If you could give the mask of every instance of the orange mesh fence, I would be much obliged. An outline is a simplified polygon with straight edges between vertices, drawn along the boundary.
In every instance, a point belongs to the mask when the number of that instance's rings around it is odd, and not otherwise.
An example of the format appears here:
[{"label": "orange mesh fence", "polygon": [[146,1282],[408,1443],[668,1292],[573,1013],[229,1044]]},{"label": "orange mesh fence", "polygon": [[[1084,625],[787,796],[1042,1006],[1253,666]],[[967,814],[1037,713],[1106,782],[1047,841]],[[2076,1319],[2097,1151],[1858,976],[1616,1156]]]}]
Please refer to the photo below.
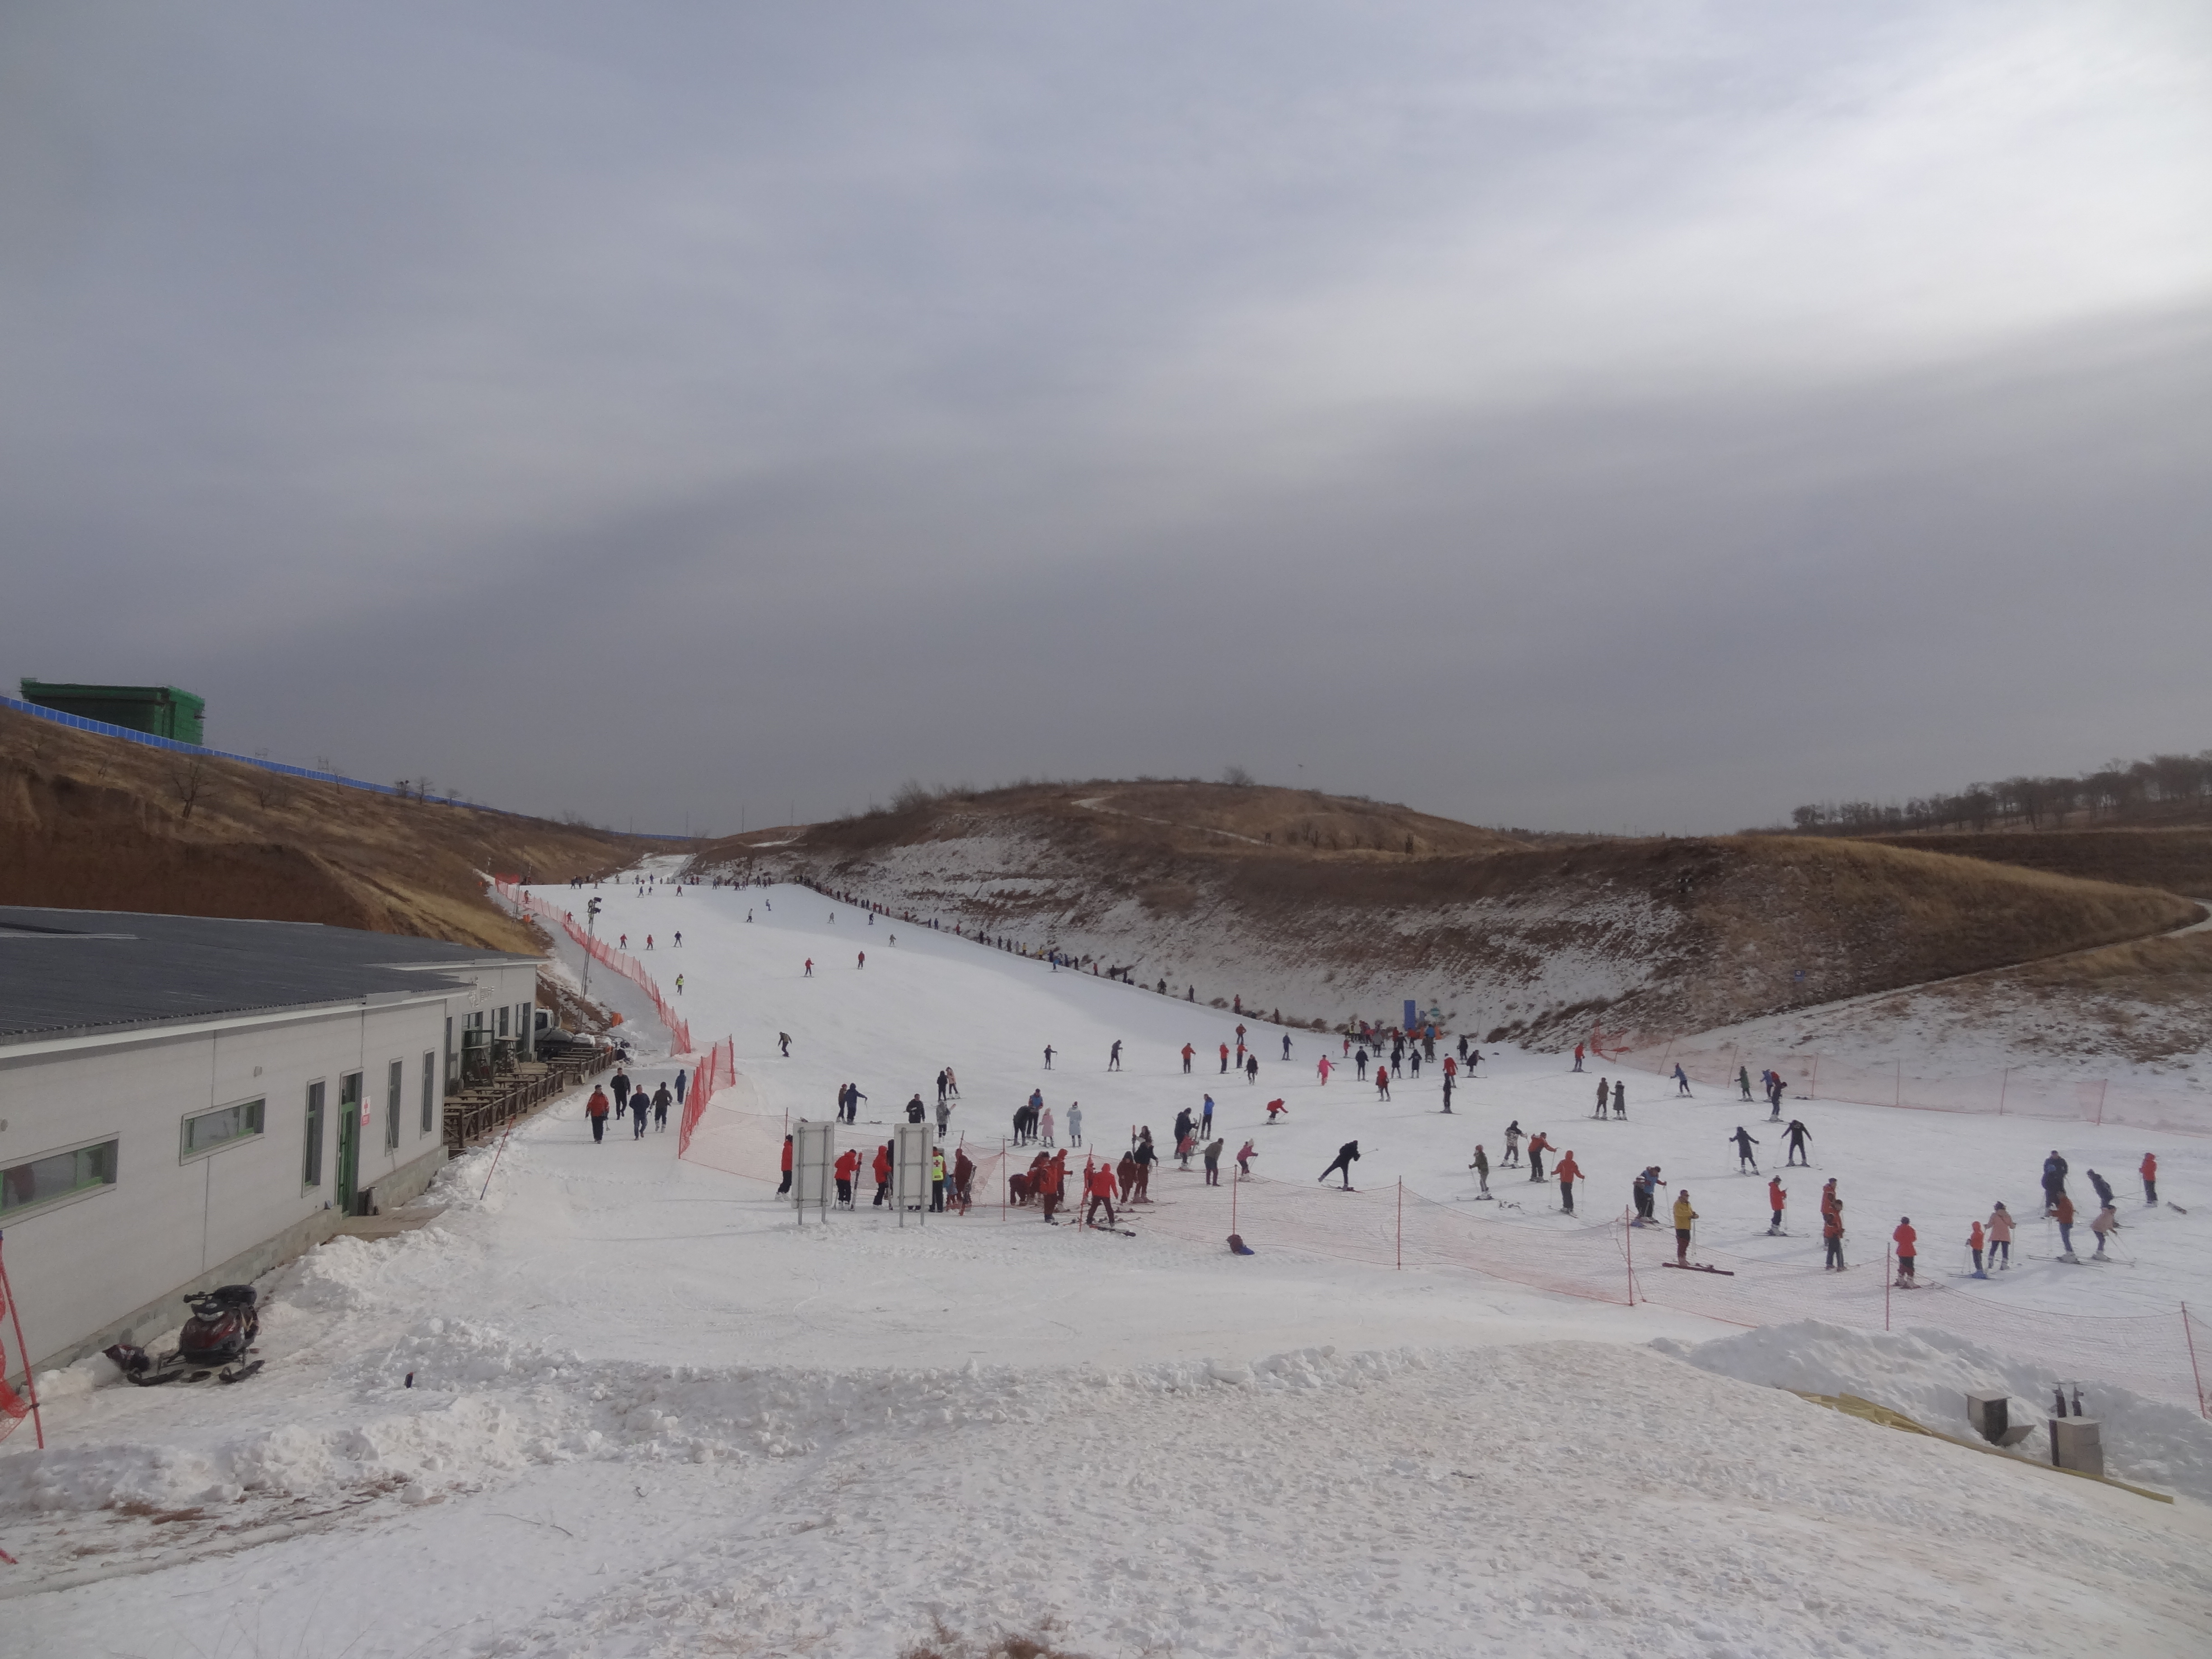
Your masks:
[{"label": "orange mesh fence", "polygon": [[2045,1077],[2019,1066],[1972,1073],[1932,1075],[1907,1069],[1899,1060],[1881,1062],[1792,1052],[1772,1054],[1746,1044],[1628,1039],[1599,1030],[1589,1046],[1605,1062],[1670,1076],[1678,1064],[1694,1083],[1709,1088],[1734,1089],[1747,1074],[1754,1096],[1762,1097],[1761,1073],[1770,1069],[1779,1074],[1793,1097],[1894,1108],[2127,1126],[2168,1133],[2212,1134],[2212,1096],[2144,1090],[2106,1080]]},{"label": "orange mesh fence", "polygon": [[532,915],[561,927],[571,939],[599,963],[636,984],[653,1002],[658,1018],[671,1035],[672,1052],[679,1055],[692,1053],[692,1042],[686,1020],[676,1012],[635,957],[611,946],[575,923],[571,914],[559,909],[506,878],[494,877],[492,884],[503,898]]}]

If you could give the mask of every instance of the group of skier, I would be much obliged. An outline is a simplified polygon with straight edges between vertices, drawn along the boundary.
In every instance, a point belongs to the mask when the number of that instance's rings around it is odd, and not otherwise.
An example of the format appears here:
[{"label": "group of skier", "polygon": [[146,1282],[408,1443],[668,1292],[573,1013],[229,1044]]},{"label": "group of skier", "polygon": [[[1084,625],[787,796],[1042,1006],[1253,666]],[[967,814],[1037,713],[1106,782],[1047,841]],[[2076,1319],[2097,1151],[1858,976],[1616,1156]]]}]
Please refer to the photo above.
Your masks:
[{"label": "group of skier", "polygon": [[672,1081],[665,1079],[648,1095],[642,1079],[633,1080],[623,1069],[619,1069],[605,1085],[595,1085],[585,1108],[595,1143],[603,1143],[608,1116],[627,1110],[633,1120],[633,1139],[643,1138],[649,1114],[657,1131],[665,1131],[671,1104],[681,1109],[688,1085],[688,1071],[679,1067]]}]

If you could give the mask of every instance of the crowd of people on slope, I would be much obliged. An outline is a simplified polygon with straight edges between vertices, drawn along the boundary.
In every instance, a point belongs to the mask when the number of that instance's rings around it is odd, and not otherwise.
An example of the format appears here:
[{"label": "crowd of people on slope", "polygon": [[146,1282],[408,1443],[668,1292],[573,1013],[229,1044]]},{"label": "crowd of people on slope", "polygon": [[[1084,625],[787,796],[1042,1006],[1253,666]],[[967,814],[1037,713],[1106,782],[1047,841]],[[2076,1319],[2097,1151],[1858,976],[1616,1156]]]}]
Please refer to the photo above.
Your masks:
[{"label": "crowd of people on slope", "polygon": [[643,1139],[650,1115],[656,1132],[665,1132],[672,1104],[681,1112],[689,1084],[688,1068],[677,1067],[672,1080],[664,1079],[648,1095],[643,1079],[633,1079],[628,1073],[629,1055],[626,1049],[618,1050],[617,1071],[605,1085],[595,1085],[585,1107],[595,1144],[603,1143],[610,1115],[619,1118],[626,1110],[633,1121],[633,1139]]}]

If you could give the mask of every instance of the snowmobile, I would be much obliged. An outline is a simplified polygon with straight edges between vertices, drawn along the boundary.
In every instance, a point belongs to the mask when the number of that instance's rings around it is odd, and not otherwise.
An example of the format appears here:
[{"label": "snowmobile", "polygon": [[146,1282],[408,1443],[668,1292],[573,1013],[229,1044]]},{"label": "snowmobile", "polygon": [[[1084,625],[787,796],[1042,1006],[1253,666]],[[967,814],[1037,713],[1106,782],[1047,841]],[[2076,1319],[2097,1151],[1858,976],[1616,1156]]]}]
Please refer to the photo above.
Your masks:
[{"label": "snowmobile", "polygon": [[185,1297],[193,1312],[180,1331],[177,1350],[157,1358],[136,1345],[117,1342],[103,1351],[134,1385],[149,1388],[179,1380],[200,1381],[213,1374],[224,1384],[240,1382],[260,1370],[265,1361],[245,1359],[258,1339],[258,1294],[252,1285],[233,1285]]}]

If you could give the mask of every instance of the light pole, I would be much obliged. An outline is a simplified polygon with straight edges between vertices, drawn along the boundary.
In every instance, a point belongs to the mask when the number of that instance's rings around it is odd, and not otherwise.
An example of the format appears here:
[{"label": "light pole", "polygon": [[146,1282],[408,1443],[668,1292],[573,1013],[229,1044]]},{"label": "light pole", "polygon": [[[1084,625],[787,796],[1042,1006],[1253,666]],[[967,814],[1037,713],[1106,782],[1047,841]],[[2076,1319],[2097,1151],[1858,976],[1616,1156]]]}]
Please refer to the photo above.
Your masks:
[{"label": "light pole", "polygon": [[[587,939],[595,940],[595,930],[596,918],[600,910],[602,900],[594,896],[587,903]],[[587,943],[586,958],[581,984],[583,996],[588,997],[590,972],[594,954],[591,944]]]}]

